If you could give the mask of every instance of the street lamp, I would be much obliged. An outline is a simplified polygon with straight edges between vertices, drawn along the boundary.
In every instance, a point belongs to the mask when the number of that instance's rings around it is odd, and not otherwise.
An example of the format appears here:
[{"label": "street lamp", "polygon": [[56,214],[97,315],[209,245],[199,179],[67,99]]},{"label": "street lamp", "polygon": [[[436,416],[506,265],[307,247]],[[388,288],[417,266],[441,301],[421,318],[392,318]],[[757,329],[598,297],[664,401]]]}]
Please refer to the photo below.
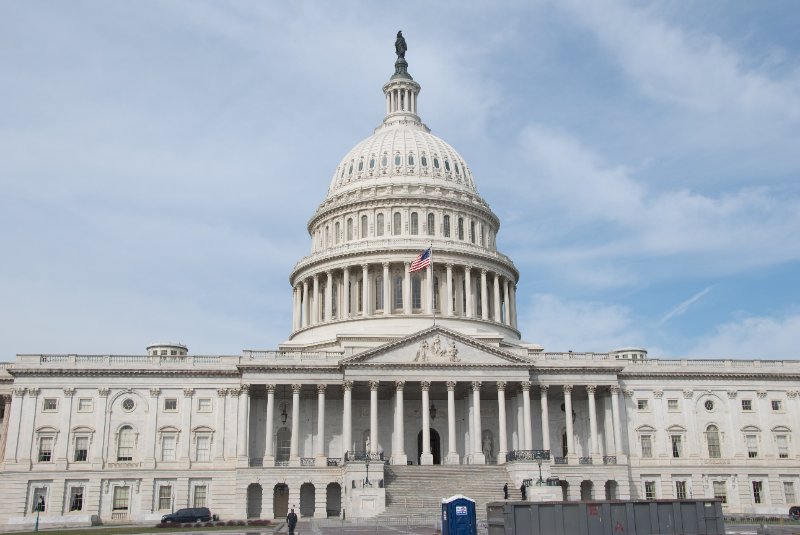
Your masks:
[{"label": "street lamp", "polygon": [[366,475],[365,486],[370,487],[371,485],[370,481],[369,480],[369,470],[370,460],[369,453],[367,452],[365,460],[366,471]]},{"label": "street lamp", "polygon": [[544,453],[540,451],[536,451],[534,454],[534,457],[538,465],[539,473],[539,478],[537,482],[537,486],[542,486],[544,482],[542,477],[542,473],[541,469],[544,458]]}]

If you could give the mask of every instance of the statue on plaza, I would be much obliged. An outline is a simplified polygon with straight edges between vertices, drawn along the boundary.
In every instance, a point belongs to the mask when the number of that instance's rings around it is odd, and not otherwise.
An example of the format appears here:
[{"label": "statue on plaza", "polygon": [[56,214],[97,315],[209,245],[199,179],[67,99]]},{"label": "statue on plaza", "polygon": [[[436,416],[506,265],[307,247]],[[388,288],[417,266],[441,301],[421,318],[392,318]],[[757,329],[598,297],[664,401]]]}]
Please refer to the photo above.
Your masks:
[{"label": "statue on plaza", "polygon": [[395,45],[396,53],[399,58],[405,58],[405,53],[407,50],[407,45],[405,40],[402,34],[402,31],[398,31],[396,40]]}]

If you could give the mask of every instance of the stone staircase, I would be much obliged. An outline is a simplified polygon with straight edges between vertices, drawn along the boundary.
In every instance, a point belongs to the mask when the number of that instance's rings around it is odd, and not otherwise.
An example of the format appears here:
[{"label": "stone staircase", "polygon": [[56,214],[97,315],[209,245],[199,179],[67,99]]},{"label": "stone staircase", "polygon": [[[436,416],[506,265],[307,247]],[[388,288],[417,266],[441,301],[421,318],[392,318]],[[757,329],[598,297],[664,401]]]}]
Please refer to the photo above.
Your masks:
[{"label": "stone staircase", "polygon": [[415,465],[411,466],[387,465],[384,470],[384,482],[386,497],[386,512],[379,516],[386,517],[421,515],[438,519],[441,509],[441,499],[457,494],[461,494],[475,500],[477,520],[486,520],[486,503],[503,500],[503,485],[508,482],[510,499],[517,500],[521,498],[519,488],[515,489],[506,469],[503,465]]}]

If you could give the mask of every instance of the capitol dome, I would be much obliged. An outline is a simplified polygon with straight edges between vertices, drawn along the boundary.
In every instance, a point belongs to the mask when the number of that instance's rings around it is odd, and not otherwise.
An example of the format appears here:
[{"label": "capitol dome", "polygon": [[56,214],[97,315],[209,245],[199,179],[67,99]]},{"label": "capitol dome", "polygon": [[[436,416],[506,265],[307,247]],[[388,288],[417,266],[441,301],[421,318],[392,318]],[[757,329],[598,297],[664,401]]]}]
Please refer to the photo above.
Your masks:
[{"label": "capitol dome", "polygon": [[[294,302],[293,329],[283,349],[341,350],[356,338],[359,344],[380,343],[422,330],[434,322],[474,337],[514,343],[521,339],[516,323],[516,285],[519,275],[511,259],[496,250],[496,238],[501,222],[477,191],[472,173],[462,156],[452,146],[430,132],[417,113],[417,101],[421,87],[408,72],[404,56],[398,56],[394,74],[382,88],[386,99],[385,117],[372,134],[354,146],[338,164],[325,197],[307,224],[312,250],[296,264],[290,277]],[[430,250],[431,263],[415,270],[412,261],[424,251]]]}]

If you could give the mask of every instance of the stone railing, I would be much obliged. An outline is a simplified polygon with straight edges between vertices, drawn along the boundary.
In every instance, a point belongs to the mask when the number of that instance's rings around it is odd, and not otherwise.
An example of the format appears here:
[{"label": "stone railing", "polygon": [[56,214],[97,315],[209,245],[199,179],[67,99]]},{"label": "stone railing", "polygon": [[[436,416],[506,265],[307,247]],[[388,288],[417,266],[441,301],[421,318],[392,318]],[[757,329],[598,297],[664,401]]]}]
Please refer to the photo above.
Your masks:
[{"label": "stone railing", "polygon": [[644,360],[631,360],[619,361],[625,364],[641,366],[670,367],[668,368],[681,367],[729,368],[769,368],[800,367],[800,362],[796,361],[770,360],[750,360],[728,359],[648,359]]},{"label": "stone railing", "polygon": [[608,465],[616,465],[617,463],[617,456],[615,455],[605,455],[607,456],[603,456],[603,464]]},{"label": "stone railing", "polygon": [[336,466],[340,466],[342,463],[342,458],[336,458],[328,457],[327,460],[327,466],[332,467]]},{"label": "stone railing", "polygon": [[347,451],[344,456],[344,462],[365,462],[368,458],[370,462],[376,461],[379,462],[384,462],[383,452],[371,453],[373,452],[367,452]]},{"label": "stone railing", "polygon": [[559,465],[564,465],[568,464],[568,458],[566,457],[553,457],[553,460],[554,464]]},{"label": "stone railing", "polygon": [[550,460],[550,450],[513,450],[506,453],[506,461],[511,462],[528,461],[533,462],[541,460]]},{"label": "stone railing", "polygon": [[170,366],[174,365],[185,366],[199,366],[218,365],[223,362],[224,357],[200,355],[196,356],[162,356],[140,355],[88,355],[66,354],[43,354],[39,355],[18,355],[20,364],[61,365],[85,365],[107,367],[107,366],[128,365],[142,366],[146,365],[155,366]]},{"label": "stone railing", "polygon": [[615,360],[607,353],[586,353],[564,352],[543,352],[530,354],[529,357],[534,360],[559,360],[582,361],[604,361]]},{"label": "stone railing", "polygon": [[242,361],[269,360],[277,361],[290,360],[338,360],[343,357],[343,353],[319,352],[285,351],[259,350],[244,350],[242,356]]},{"label": "stone railing", "polygon": [[593,464],[593,460],[591,456],[586,456],[582,457],[579,457],[578,462],[579,460],[579,464],[584,465],[588,465]]},{"label": "stone railing", "polygon": [[315,466],[316,462],[315,458],[311,457],[313,458],[301,458],[300,461],[300,466],[307,466],[305,467],[311,466]]}]

